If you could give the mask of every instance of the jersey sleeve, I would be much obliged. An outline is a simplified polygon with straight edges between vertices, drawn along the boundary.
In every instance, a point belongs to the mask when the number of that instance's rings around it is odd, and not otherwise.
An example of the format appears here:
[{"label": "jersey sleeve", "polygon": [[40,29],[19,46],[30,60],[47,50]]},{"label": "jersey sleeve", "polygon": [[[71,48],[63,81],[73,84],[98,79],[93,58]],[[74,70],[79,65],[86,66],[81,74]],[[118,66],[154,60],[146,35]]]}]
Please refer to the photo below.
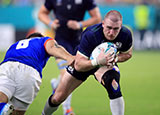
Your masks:
[{"label": "jersey sleeve", "polygon": [[97,6],[95,0],[85,0],[86,4],[85,2],[86,6],[86,8],[88,11],[93,9]]},{"label": "jersey sleeve", "polygon": [[46,45],[48,41],[53,40],[53,38],[47,37],[46,36],[44,43],[44,47],[46,51]]},{"label": "jersey sleeve", "polygon": [[45,0],[44,6],[45,6],[49,11],[53,9],[53,5],[51,4],[53,4],[52,1],[53,0]]},{"label": "jersey sleeve", "polygon": [[127,34],[128,33],[126,37],[127,38],[126,41],[125,45],[122,51],[125,52],[129,50],[132,46],[133,44],[133,40],[131,31],[128,30]]}]

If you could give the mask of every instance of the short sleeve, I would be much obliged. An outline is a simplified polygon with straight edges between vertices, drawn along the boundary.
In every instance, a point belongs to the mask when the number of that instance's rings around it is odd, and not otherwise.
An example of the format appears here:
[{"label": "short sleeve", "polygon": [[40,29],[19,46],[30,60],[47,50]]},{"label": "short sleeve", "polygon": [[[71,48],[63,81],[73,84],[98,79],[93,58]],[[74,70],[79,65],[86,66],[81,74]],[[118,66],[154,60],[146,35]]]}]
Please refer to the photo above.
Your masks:
[{"label": "short sleeve", "polygon": [[45,0],[44,6],[49,10],[49,11],[53,9],[53,5],[52,0]]}]

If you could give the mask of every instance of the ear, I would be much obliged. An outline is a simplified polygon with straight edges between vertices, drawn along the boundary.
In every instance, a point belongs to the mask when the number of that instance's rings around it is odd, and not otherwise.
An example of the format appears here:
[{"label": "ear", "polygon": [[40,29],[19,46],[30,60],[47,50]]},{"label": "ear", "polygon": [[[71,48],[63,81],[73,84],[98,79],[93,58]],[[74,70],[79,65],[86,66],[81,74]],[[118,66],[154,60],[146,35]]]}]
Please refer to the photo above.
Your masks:
[{"label": "ear", "polygon": [[104,29],[104,19],[102,22],[102,26]]}]

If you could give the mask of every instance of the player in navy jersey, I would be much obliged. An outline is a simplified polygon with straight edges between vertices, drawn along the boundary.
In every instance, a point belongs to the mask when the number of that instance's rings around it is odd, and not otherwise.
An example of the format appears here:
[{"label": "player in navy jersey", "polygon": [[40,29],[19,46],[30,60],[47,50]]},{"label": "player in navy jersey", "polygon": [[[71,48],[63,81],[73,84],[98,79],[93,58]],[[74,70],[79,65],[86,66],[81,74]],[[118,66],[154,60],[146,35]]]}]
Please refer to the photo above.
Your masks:
[{"label": "player in navy jersey", "polygon": [[[34,33],[30,35],[25,39],[19,41],[10,46],[10,47],[7,51],[4,60],[1,62],[0,67],[0,115],[9,115],[13,110],[13,114],[18,115],[23,115],[27,109],[30,104],[31,104],[38,92],[39,91],[42,77],[42,70],[45,66],[47,61],[52,56],[58,57],[68,61],[70,64],[72,60],[72,55],[71,55],[62,47],[57,44],[55,40],[49,37],[44,37],[42,34],[38,33]],[[13,105],[14,107],[14,112],[13,109]]]},{"label": "player in navy jersey", "polygon": [[[89,75],[94,75],[97,81],[102,84],[108,93],[108,95],[110,99],[110,106],[112,114],[113,115],[124,115],[124,101],[122,95],[119,81],[120,79],[120,74],[119,69],[117,65],[118,62],[122,62],[126,61],[132,57],[132,35],[130,31],[126,27],[122,26],[122,18],[121,13],[115,10],[111,10],[105,15],[104,19],[101,24],[97,24],[87,28],[82,34],[81,37],[82,37],[75,59],[73,63],[67,67],[67,71],[62,78],[58,87],[54,94],[50,96],[46,104],[42,113],[45,115],[49,115],[57,109],[59,105],[60,104],[66,99],[68,95],[89,77]],[[89,59],[92,52],[94,48],[104,42],[111,42],[116,44],[117,46],[118,53],[116,57],[110,54],[106,54],[102,51],[96,59],[91,60]],[[113,64],[116,63],[115,65]]]},{"label": "player in navy jersey", "polygon": [[[51,29],[55,30],[55,39],[58,43],[59,44],[63,46],[67,51],[73,55],[77,54],[76,53],[75,49],[76,47],[80,42],[80,35],[82,31],[83,27],[89,26],[101,22],[101,16],[98,8],[94,0],[45,0],[45,2],[40,9],[39,14],[39,18],[44,24],[48,25]],[[54,90],[57,86],[60,78],[64,74],[67,62],[58,58],[56,59],[58,67],[60,71],[60,74],[58,80],[54,79],[51,81],[52,87]],[[71,107],[70,106],[71,94],[63,104],[64,115],[68,114],[68,111],[69,113]],[[86,12],[87,10],[90,15],[90,18],[87,20],[83,20]],[[49,15],[52,10],[54,15],[55,15],[55,19],[53,20],[51,19]]]}]

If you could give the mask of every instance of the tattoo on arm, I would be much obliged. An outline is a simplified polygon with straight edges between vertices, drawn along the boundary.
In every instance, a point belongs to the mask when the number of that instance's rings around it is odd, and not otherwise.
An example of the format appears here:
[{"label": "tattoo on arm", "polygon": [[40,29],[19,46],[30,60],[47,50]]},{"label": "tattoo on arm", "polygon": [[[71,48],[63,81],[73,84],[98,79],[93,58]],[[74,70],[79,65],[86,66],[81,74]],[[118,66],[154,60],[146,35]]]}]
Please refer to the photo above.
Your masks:
[{"label": "tattoo on arm", "polygon": [[59,46],[56,42],[54,45],[56,48],[60,48],[60,44]]}]

